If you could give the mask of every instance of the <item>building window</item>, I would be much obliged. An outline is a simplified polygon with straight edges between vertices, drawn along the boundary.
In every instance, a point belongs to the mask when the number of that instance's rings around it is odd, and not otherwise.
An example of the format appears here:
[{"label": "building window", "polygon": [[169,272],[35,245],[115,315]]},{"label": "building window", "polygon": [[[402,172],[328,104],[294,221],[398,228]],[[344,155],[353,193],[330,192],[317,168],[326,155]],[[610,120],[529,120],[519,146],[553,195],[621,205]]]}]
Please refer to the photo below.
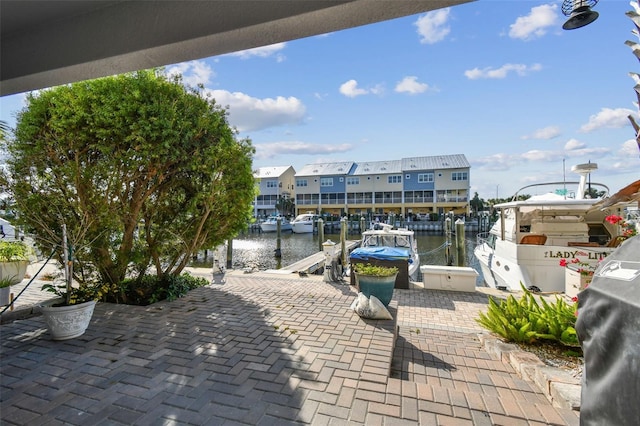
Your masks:
[{"label": "building window", "polygon": [[410,174],[406,174],[405,176],[405,180],[409,180],[411,175]]},{"label": "building window", "polygon": [[452,180],[455,181],[464,181],[468,180],[468,173],[466,172],[453,172],[452,175]]},{"label": "building window", "polygon": [[359,185],[359,177],[347,177],[346,184],[349,185]]},{"label": "building window", "polygon": [[308,185],[308,181],[305,179],[299,179],[297,180],[296,181],[296,187],[307,187]]},{"label": "building window", "polygon": [[426,183],[433,182],[434,180],[434,174],[432,173],[420,173],[422,174],[418,174],[418,182],[421,183]]},{"label": "building window", "polygon": [[388,183],[392,184],[395,183],[401,183],[402,181],[402,176],[400,175],[391,175],[389,176],[388,177]]},{"label": "building window", "polygon": [[278,182],[276,181],[266,181],[266,187],[269,188],[277,188],[278,186]]},{"label": "building window", "polygon": [[320,182],[320,186],[323,187],[332,187],[333,185],[333,178],[321,178]]}]

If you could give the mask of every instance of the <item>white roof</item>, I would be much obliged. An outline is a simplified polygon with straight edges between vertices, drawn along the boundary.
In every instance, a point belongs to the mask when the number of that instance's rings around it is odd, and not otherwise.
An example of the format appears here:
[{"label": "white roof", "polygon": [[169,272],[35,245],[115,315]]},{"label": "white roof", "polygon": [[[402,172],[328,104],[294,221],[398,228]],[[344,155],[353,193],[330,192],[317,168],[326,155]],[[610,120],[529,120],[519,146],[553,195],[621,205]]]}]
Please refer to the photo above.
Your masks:
[{"label": "white roof", "polygon": [[277,178],[284,174],[287,170],[292,169],[292,166],[276,166],[274,167],[262,167],[254,171],[254,178],[264,179],[265,178]]},{"label": "white roof", "polygon": [[457,154],[453,155],[444,155],[432,156],[418,157],[402,158],[402,171],[419,170],[455,169],[460,168],[470,168],[470,165],[464,154]]},{"label": "white roof", "polygon": [[300,171],[296,173],[296,177],[301,176],[316,176],[339,175],[348,175],[352,168],[354,164],[353,162],[336,162],[334,163],[316,163],[305,165]]},{"label": "white roof", "polygon": [[402,173],[402,160],[389,160],[391,161],[386,161],[366,162],[358,163],[352,174],[355,175],[386,174],[395,173]]}]

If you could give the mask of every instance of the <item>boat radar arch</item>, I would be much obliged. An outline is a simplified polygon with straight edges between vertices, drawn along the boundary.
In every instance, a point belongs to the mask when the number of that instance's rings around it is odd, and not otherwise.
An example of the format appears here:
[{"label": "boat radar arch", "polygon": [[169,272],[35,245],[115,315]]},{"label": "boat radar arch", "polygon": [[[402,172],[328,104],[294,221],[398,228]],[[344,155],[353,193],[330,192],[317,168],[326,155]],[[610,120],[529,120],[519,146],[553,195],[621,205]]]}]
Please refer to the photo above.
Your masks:
[{"label": "boat radar arch", "polygon": [[576,199],[584,199],[584,195],[586,186],[587,177],[590,173],[598,169],[597,163],[585,163],[572,166],[571,171],[580,174],[580,180],[578,188],[576,195]]}]

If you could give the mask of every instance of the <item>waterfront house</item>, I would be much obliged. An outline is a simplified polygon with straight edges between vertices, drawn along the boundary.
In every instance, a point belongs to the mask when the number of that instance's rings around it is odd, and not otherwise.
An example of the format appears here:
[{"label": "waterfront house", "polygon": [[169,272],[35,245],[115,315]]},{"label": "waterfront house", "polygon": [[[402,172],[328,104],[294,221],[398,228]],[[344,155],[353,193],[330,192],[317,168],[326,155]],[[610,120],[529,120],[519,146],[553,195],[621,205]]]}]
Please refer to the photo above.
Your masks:
[{"label": "waterfront house", "polygon": [[278,166],[274,167],[261,167],[254,171],[254,177],[259,191],[254,200],[253,206],[254,208],[254,217],[266,217],[277,213],[276,205],[280,199],[287,200],[293,200],[295,196],[295,169],[291,166]]}]

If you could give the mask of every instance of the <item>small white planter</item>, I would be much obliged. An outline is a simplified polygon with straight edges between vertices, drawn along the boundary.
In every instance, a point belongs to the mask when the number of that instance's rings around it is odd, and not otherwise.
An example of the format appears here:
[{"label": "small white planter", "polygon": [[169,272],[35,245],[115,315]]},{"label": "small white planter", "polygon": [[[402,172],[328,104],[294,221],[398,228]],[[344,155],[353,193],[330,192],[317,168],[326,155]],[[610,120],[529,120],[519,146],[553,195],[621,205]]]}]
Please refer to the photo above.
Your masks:
[{"label": "small white planter", "polygon": [[18,284],[24,279],[29,261],[23,260],[25,261],[20,261],[4,262],[0,262],[0,279],[9,278],[12,280],[12,284]]},{"label": "small white planter", "polygon": [[572,298],[577,296],[577,294],[585,288],[592,282],[593,276],[589,275],[583,275],[579,272],[567,267],[565,270],[565,295]]},{"label": "small white planter", "polygon": [[90,322],[96,304],[95,300],[83,303],[69,306],[42,306],[42,314],[45,320],[50,334],[53,340],[65,340],[80,336],[85,332]]},{"label": "small white planter", "polygon": [[2,306],[9,305],[10,301],[11,288],[10,287],[4,287],[0,288],[0,306]]}]

